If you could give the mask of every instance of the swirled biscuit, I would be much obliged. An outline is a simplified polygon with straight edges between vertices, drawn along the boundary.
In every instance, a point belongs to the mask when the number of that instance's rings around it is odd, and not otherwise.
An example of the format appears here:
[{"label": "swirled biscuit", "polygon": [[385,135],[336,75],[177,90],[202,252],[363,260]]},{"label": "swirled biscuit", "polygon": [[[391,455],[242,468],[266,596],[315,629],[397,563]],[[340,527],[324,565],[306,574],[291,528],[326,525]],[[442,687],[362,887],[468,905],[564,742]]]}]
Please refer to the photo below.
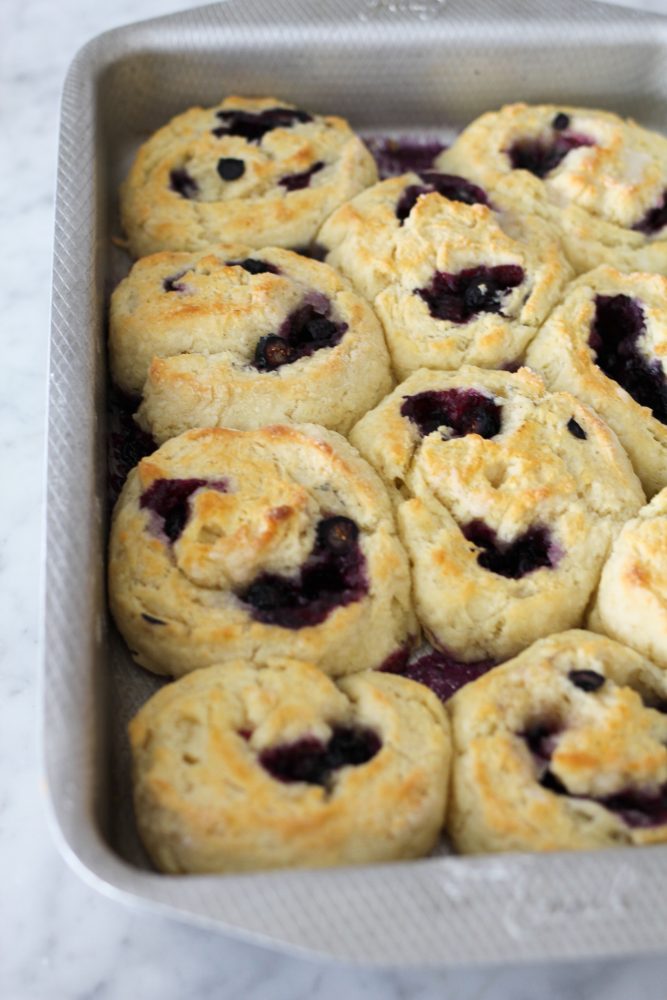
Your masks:
[{"label": "swirled biscuit", "polygon": [[432,643],[464,662],[508,659],[540,637],[581,623],[616,531],[644,502],[640,484],[615,435],[594,412],[568,393],[548,393],[540,379],[525,368],[514,374],[465,367],[455,374],[423,370],[415,373],[355,426],[349,439],[380,473],[396,500],[399,529],[411,561],[416,611]]},{"label": "swirled biscuit", "polygon": [[531,106],[518,103],[478,117],[436,161],[437,169],[462,174],[522,212],[538,213],[559,225],[567,255],[577,271],[582,273],[603,262],[623,269],[667,272],[667,138],[613,114],[590,109],[551,105]]},{"label": "swirled biscuit", "polygon": [[145,394],[137,419],[159,443],[190,428],[222,425],[246,430],[285,420],[317,422],[343,433],[392,387],[389,358],[380,325],[369,306],[331,267],[277,248],[254,251],[239,245],[222,245],[192,254],[163,252],[140,260],[112,295],[110,333],[112,375],[125,392]]},{"label": "swirled biscuit", "polygon": [[245,656],[260,660],[273,654],[315,662],[322,670],[336,676],[377,666],[415,633],[407,558],[398,540],[389,500],[379,478],[340,435],[313,425],[270,426],[254,432],[213,429],[190,431],[166,443],[131,472],[114,511],[110,543],[109,582],[111,609],[136,661],[157,673],[179,675],[197,668]]},{"label": "swirled biscuit", "polygon": [[663,673],[637,653],[605,637],[575,630],[540,640],[516,658],[461,689],[448,703],[452,725],[454,759],[447,827],[455,847],[462,852],[589,849],[600,847],[667,842],[667,684]]},{"label": "swirled biscuit", "polygon": [[667,488],[655,496],[649,504],[641,510],[636,518],[628,522],[614,541],[610,556],[603,569],[595,603],[589,619],[589,627],[628,645],[664,669],[667,668]]},{"label": "swirled biscuit", "polygon": [[316,116],[272,98],[246,98],[233,96],[212,109],[193,108],[175,117],[142,145],[121,190],[121,216],[131,252],[135,258],[161,250],[197,250],[222,239],[258,247],[270,245],[297,247],[309,244],[322,222],[336,207],[378,178],[372,155],[342,118]]},{"label": "swirled biscuit", "polygon": [[250,661],[236,661],[192,673],[152,696],[129,725],[134,762],[135,809],[141,835],[157,867],[168,872],[227,872],[271,868],[366,863],[422,856],[432,848],[444,823],[450,760],[449,724],[436,696],[410,680],[367,671],[334,683],[311,664],[273,658],[262,670]]},{"label": "swirled biscuit", "polygon": [[665,357],[667,350],[667,277],[650,274],[625,274],[604,265],[577,279],[542,328],[527,352],[526,363],[540,373],[550,388],[568,390],[595,409],[619,436],[647,493],[650,497],[667,484],[667,381],[665,377]]},{"label": "swirled biscuit", "polygon": [[500,368],[515,364],[556,302],[572,274],[553,227],[539,218],[496,212],[486,204],[485,192],[459,177],[448,179],[436,174],[409,174],[381,182],[340,208],[325,224],[316,240],[328,250],[326,260],[339,269],[370,299],[383,325],[395,371],[400,379],[422,366],[452,371],[466,362],[488,368]]}]

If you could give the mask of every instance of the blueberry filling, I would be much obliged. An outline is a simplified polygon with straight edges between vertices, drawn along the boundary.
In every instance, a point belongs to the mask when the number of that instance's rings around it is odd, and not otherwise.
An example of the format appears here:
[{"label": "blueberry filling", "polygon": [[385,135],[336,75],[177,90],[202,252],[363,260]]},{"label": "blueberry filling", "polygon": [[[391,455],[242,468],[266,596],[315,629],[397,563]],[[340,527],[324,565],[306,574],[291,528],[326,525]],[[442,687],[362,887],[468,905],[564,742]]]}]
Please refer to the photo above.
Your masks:
[{"label": "blueberry filling", "polygon": [[422,684],[430,689],[444,702],[465,685],[477,679],[487,672],[495,665],[495,661],[487,660],[470,663],[462,663],[448,653],[434,651],[417,658],[412,663],[400,662],[383,664],[383,671],[398,674]]},{"label": "blueberry filling", "polygon": [[458,176],[425,171],[420,174],[424,185],[409,185],[404,191],[396,206],[395,213],[402,224],[410,214],[419,197],[424,194],[436,192],[448,200],[471,205],[476,203],[488,205],[488,199],[486,194],[481,188]]},{"label": "blueberry filling", "polygon": [[366,561],[359,545],[357,524],[345,517],[333,516],[321,520],[317,527],[314,547],[298,573],[292,578],[276,574],[264,573],[255,579],[246,590],[237,595],[241,601],[250,606],[252,618],[263,623],[293,629],[316,625],[324,621],[333,609],[358,601],[367,593]]},{"label": "blueberry filling", "polygon": [[323,169],[325,165],[322,161],[318,161],[310,168],[299,173],[287,175],[281,178],[278,183],[289,191],[299,190],[308,187],[312,176]]},{"label": "blueberry filling", "polygon": [[663,194],[660,203],[648,211],[642,220],[635,224],[632,229],[643,233],[646,235],[652,235],[664,228],[667,223],[667,189]]},{"label": "blueberry filling", "polygon": [[[590,801],[602,806],[617,815],[630,827],[639,828],[646,828],[667,823],[667,784],[656,789],[646,790],[627,788],[609,796],[597,797],[570,793],[562,781],[548,767],[562,728],[558,725],[538,722],[520,735],[527,743],[535,760],[538,771],[538,780],[540,785],[552,793],[586,801]],[[577,674],[590,674],[600,678],[594,671],[583,670],[571,672]]]},{"label": "blueberry filling", "polygon": [[571,418],[566,425],[570,434],[575,437],[583,440],[587,439],[587,434],[577,421],[573,418]]},{"label": "blueberry filling", "polygon": [[419,142],[406,138],[402,139],[369,137],[364,140],[375,160],[380,178],[383,179],[410,171],[420,173],[433,167],[435,159],[447,147],[438,141],[429,141]]},{"label": "blueberry filling", "polygon": [[292,248],[293,252],[313,260],[323,261],[328,253],[328,249],[322,245],[315,242],[308,245]]},{"label": "blueberry filling", "polygon": [[170,188],[184,198],[189,199],[194,199],[200,191],[197,182],[188,172],[184,167],[179,169],[173,169],[170,173]]},{"label": "blueberry filling", "polygon": [[568,677],[571,682],[577,687],[586,692],[593,692],[602,687],[605,683],[605,677],[595,671],[587,669],[577,670],[569,672]]},{"label": "blueberry filling", "polygon": [[261,260],[253,258],[247,258],[241,261],[226,261],[227,266],[239,266],[252,275],[266,273],[279,274],[278,268],[273,265]]},{"label": "blueberry filling", "polygon": [[637,301],[625,295],[597,296],[595,301],[596,311],[589,338],[589,344],[595,355],[595,362],[605,374],[616,381],[640,404],[648,407],[660,422],[667,423],[667,387],[663,370],[659,360],[650,361],[641,354],[638,348],[638,340],[645,330],[643,310]]},{"label": "blueberry filling", "polygon": [[260,142],[265,134],[277,128],[288,128],[297,123],[305,123],[313,121],[312,116],[301,110],[278,107],[256,113],[240,110],[229,110],[215,112],[221,124],[212,129],[212,134],[218,137],[229,135],[241,136],[251,142]]},{"label": "blueberry filling", "polygon": [[473,389],[455,389],[427,391],[405,397],[400,411],[402,416],[406,417],[416,424],[422,436],[426,436],[442,426],[449,427],[452,437],[462,437],[473,432],[487,439],[492,438],[500,432],[502,407],[491,398]]},{"label": "blueberry filling", "polygon": [[328,787],[334,772],[346,766],[359,766],[371,760],[381,748],[381,740],[373,730],[359,726],[335,726],[326,745],[315,737],[308,736],[289,744],[280,745],[266,749],[259,754],[259,761],[272,777],[284,783],[301,782]]},{"label": "blueberry filling", "polygon": [[518,579],[540,568],[553,568],[557,561],[557,554],[549,530],[540,526],[533,526],[518,536],[511,542],[499,542],[496,532],[482,521],[476,519],[461,528],[462,532],[467,540],[483,550],[478,556],[477,561],[481,567],[501,576],[512,579]]},{"label": "blueberry filling", "polygon": [[431,317],[461,324],[466,323],[475,315],[481,312],[501,314],[502,299],[509,290],[520,285],[524,279],[524,270],[516,265],[500,265],[493,267],[480,266],[464,270],[456,274],[436,272],[430,285],[424,288],[413,290],[427,303]]},{"label": "blueberry filling", "polygon": [[256,346],[253,364],[260,371],[273,371],[286,364],[290,364],[323,348],[336,346],[342,338],[348,327],[346,323],[337,323],[328,318],[330,303],[322,297],[322,301],[315,305],[308,303],[301,306],[286,318],[277,334],[271,334],[261,338]]},{"label": "blueberry filling", "polygon": [[[513,169],[521,169],[526,170],[540,178],[544,178],[557,167],[571,150],[582,147],[589,147],[595,145],[594,141],[587,136],[564,132],[555,127],[556,134],[550,141],[540,138],[525,138],[517,140],[507,152]],[[559,119],[557,115],[554,123]]]},{"label": "blueberry filling", "polygon": [[140,496],[140,508],[150,510],[160,521],[159,527],[172,544],[179,538],[190,515],[190,497],[196,490],[205,487],[222,492],[226,491],[228,484],[224,481],[212,481],[191,478],[193,479],[158,479]]},{"label": "blueberry filling", "polygon": [[242,159],[234,158],[219,158],[217,165],[217,171],[223,181],[227,182],[239,179],[245,173],[245,164]]},{"label": "blueberry filling", "polygon": [[187,285],[179,280],[182,278],[188,273],[187,269],[174,275],[165,278],[163,282],[163,290],[166,292],[181,292],[186,291]]},{"label": "blueberry filling", "polygon": [[568,115],[563,112],[559,112],[554,117],[551,124],[553,129],[556,131],[563,131],[569,127],[570,123],[570,119]]}]

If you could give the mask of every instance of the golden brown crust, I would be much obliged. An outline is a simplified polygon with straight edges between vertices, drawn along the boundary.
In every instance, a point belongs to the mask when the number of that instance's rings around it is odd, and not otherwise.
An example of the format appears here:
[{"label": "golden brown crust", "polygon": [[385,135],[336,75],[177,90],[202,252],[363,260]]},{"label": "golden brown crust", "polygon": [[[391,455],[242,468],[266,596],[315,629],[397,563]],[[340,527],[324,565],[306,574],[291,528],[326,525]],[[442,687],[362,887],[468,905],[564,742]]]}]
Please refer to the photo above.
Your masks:
[{"label": "golden brown crust", "polygon": [[[141,835],[157,867],[170,872],[217,872],[374,862],[422,856],[433,847],[444,822],[450,759],[448,720],[439,700],[421,685],[389,674],[361,673],[335,684],[312,665],[276,657],[261,670],[251,661],[237,661],[197,671],[166,687],[149,700],[130,724],[130,738],[134,760],[135,808]],[[335,769],[325,787],[300,781],[280,782],[257,759],[263,750],[309,738],[326,743],[335,726],[359,726],[371,729],[382,740],[380,749],[367,763]]]},{"label": "golden brown crust", "polygon": [[[605,637],[575,630],[540,640],[516,658],[463,688],[448,703],[454,748],[451,796],[447,827],[456,848],[463,853],[520,850],[563,850],[664,842],[667,838],[667,823],[640,826],[627,824],[620,813],[596,801],[630,790],[655,794],[667,782],[667,716],[646,705],[664,702],[667,688],[662,672],[633,651]],[[597,690],[583,690],[568,675],[573,671],[591,671],[605,679]],[[542,748],[549,756],[534,755],[529,744],[530,733],[542,724],[551,734]],[[570,794],[558,793],[540,782],[547,768]]]},{"label": "golden brown crust", "polygon": [[[321,223],[336,207],[377,179],[374,161],[365,146],[342,118],[313,116],[313,120],[271,130],[257,143],[238,135],[215,136],[212,130],[221,124],[215,112],[236,109],[256,113],[273,108],[293,108],[287,103],[271,98],[245,98],[233,96],[211,109],[193,108],[179,115],[156,132],[140,149],[121,191],[121,214],[131,253],[137,258],[164,249],[193,251],[222,240],[256,246],[278,245],[292,248],[309,245]],[[186,198],[173,189],[169,176],[173,170],[185,170],[198,186],[196,197]],[[245,169],[241,177],[230,182],[223,181],[216,170],[220,158],[242,159]],[[279,179],[309,170],[320,162],[325,166],[313,174],[307,187],[289,191]]]},{"label": "golden brown crust", "polygon": [[550,389],[567,390],[594,408],[616,433],[627,452],[648,496],[652,496],[667,483],[667,426],[654,417],[650,409],[640,404],[618,383],[606,375],[598,365],[589,341],[596,310],[596,296],[624,295],[633,299],[641,306],[646,330],[638,346],[649,362],[656,362],[664,372],[664,359],[667,349],[667,278],[659,275],[639,273],[625,274],[613,268],[602,266],[578,278],[570,285],[561,303],[552,313],[528,349],[526,363],[541,375]]},{"label": "golden brown crust", "polygon": [[[115,509],[110,542],[109,583],[112,612],[137,662],[156,672],[180,675],[200,667],[244,656],[260,660],[274,654],[312,661],[334,676],[375,667],[417,632],[411,604],[408,561],[398,539],[389,501],[378,477],[341,436],[314,425],[269,426],[253,433],[214,428],[192,431],[170,440],[131,473]],[[321,623],[293,629],[260,622],[238,596],[262,573],[294,576],[313,550],[319,520],[336,514],[348,517],[357,524],[368,589],[360,598],[333,608]],[[213,485],[195,490],[188,501],[188,516],[180,536],[171,543],[149,509],[141,506],[140,497],[159,479],[196,479]]]},{"label": "golden brown crust", "polygon": [[[615,532],[643,503],[642,489],[616,437],[592,410],[567,393],[548,393],[540,379],[524,368],[515,374],[465,367],[455,374],[423,370],[414,374],[354,427],[350,440],[379,472],[396,500],[399,529],[410,558],[417,613],[431,641],[465,661],[511,657],[541,636],[581,623]],[[499,433],[487,439],[475,433],[453,438],[446,426],[422,437],[416,424],[400,412],[407,396],[450,389],[473,390],[492,399],[502,413]],[[482,548],[467,540],[462,530],[475,521],[482,521],[507,545],[531,529],[546,528],[552,563],[513,579],[488,570],[478,563]],[[587,437],[575,437],[567,428],[573,419]]]}]

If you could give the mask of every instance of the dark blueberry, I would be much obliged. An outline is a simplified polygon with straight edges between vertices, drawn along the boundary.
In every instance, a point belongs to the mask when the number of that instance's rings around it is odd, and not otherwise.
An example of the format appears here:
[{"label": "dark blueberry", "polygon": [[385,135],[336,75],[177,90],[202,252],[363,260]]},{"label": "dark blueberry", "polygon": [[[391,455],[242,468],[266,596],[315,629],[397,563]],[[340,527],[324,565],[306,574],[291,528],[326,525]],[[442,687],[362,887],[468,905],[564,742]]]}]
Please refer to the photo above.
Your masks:
[{"label": "dark blueberry", "polygon": [[382,663],[377,669],[382,672],[401,674],[407,668],[410,655],[410,645],[407,644],[400,647],[386,657]]},{"label": "dark blueberry", "polygon": [[489,204],[486,193],[479,187],[459,176],[443,174],[436,172],[423,172],[421,175],[424,185],[409,185],[404,191],[396,206],[395,213],[402,224],[410,214],[420,195],[436,192],[451,201],[461,202],[467,204]]},{"label": "dark blueberry", "polygon": [[240,266],[247,272],[253,275],[265,273],[279,274],[278,268],[271,264],[261,260],[253,258],[247,258],[241,261],[226,261],[227,266]]},{"label": "dark blueberry", "polygon": [[347,324],[333,322],[326,314],[331,306],[324,296],[322,303],[316,306],[306,302],[287,317],[276,334],[267,335],[259,341],[255,351],[254,366],[261,371],[271,371],[285,364],[289,364],[303,357],[310,356],[317,350],[338,344],[347,329]]},{"label": "dark blueberry", "polygon": [[293,351],[287,341],[276,335],[269,335],[260,339],[256,347],[254,359],[254,366],[260,371],[272,371],[295,360]]},{"label": "dark blueberry", "polygon": [[652,235],[658,232],[667,225],[667,189],[663,194],[659,203],[648,211],[644,217],[632,227],[633,230],[641,232],[647,235]]},{"label": "dark blueberry", "polygon": [[568,791],[566,787],[561,781],[551,770],[547,769],[539,780],[540,785],[555,794],[568,796]]},{"label": "dark blueberry", "polygon": [[570,671],[568,675],[569,680],[577,687],[586,692],[594,692],[604,685],[606,678],[595,671],[588,669]]},{"label": "dark blueberry", "polygon": [[369,137],[364,140],[376,161],[379,175],[381,179],[393,176],[397,176],[408,171],[420,172],[431,169],[436,158],[447,147],[437,141],[428,140],[421,142],[408,138]]},{"label": "dark blueberry", "polygon": [[312,176],[323,169],[325,165],[322,161],[318,161],[310,168],[299,173],[283,176],[278,183],[289,191],[299,190],[308,187]]},{"label": "dark blueberry", "polygon": [[452,437],[461,437],[474,432],[487,440],[500,433],[501,425],[502,407],[491,398],[473,389],[428,390],[405,398],[401,408],[401,415],[409,419],[418,426],[422,436],[426,436],[439,428],[444,426],[450,428]]},{"label": "dark blueberry", "polygon": [[329,742],[325,745],[315,737],[305,737],[293,743],[280,745],[266,749],[259,756],[260,764],[276,779],[286,783],[304,782],[325,787],[330,783],[334,771],[346,766],[358,766],[371,760],[381,748],[381,741],[374,731],[365,727],[338,726],[333,729]]},{"label": "dark blueberry", "polygon": [[130,398],[112,386],[108,396],[109,410],[108,416],[110,431],[108,441],[109,485],[109,497],[111,504],[115,503],[130,470],[136,466],[141,459],[156,450],[157,445],[151,436],[140,429],[132,417],[141,400]]},{"label": "dark blueberry", "polygon": [[164,292],[181,292],[185,291],[187,286],[179,280],[188,272],[186,269],[164,279],[162,285]]},{"label": "dark blueberry", "polygon": [[568,115],[562,112],[558,112],[554,117],[551,124],[553,129],[557,131],[563,131],[569,127],[570,123],[570,119]]},{"label": "dark blueberry", "polygon": [[140,497],[140,508],[149,510],[160,519],[162,531],[172,543],[176,541],[182,532],[188,519],[190,511],[189,499],[194,492],[204,486],[223,492],[227,489],[226,481],[211,481],[194,479],[157,479]]},{"label": "dark blueberry", "polygon": [[541,785],[553,793],[584,801],[591,801],[603,807],[616,815],[628,826],[634,828],[649,828],[667,823],[667,785],[652,789],[642,789],[628,788],[609,796],[599,797],[572,794],[558,777],[547,769],[539,780]]},{"label": "dark blueberry", "polygon": [[640,303],[625,295],[597,296],[595,302],[596,311],[589,338],[589,344],[594,353],[596,363],[605,374],[617,382],[641,405],[648,407],[660,422],[667,424],[667,385],[662,367],[658,360],[651,361],[643,355],[638,346],[639,339],[645,332],[644,314]]},{"label": "dark blueberry", "polygon": [[547,764],[550,760],[558,738],[563,729],[559,721],[538,721],[529,726],[525,731],[519,734],[526,742],[532,754],[541,765]]},{"label": "dark blueberry", "polygon": [[217,165],[217,171],[223,181],[233,181],[238,179],[245,173],[245,164],[242,159],[234,158],[219,158]]},{"label": "dark blueberry", "polygon": [[517,579],[540,568],[552,568],[556,565],[557,559],[550,533],[546,528],[539,526],[529,528],[511,542],[499,542],[496,533],[481,520],[474,520],[461,528],[465,538],[484,551],[477,558],[478,564],[493,573],[512,579]]},{"label": "dark blueberry", "polygon": [[148,623],[153,625],[162,626],[167,624],[165,621],[145,613],[142,613],[142,618]]},{"label": "dark blueberry", "polygon": [[587,434],[577,421],[573,418],[571,418],[566,425],[568,430],[570,434],[579,439],[583,440],[587,439]]},{"label": "dark blueberry", "polygon": [[349,551],[356,545],[359,534],[359,530],[355,522],[345,516],[334,516],[320,521],[317,527],[317,546],[323,549],[329,549],[335,553],[341,553]]},{"label": "dark blueberry", "polygon": [[179,169],[173,169],[170,173],[170,188],[184,198],[189,199],[194,199],[200,191],[197,182],[188,172],[184,167]]},{"label": "dark blueberry", "polygon": [[285,628],[294,629],[316,625],[325,620],[333,609],[360,600],[368,591],[365,558],[359,545],[357,526],[347,518],[335,516],[322,519],[317,526],[314,547],[299,571],[293,578],[264,572],[244,591],[237,594],[240,600],[252,608],[252,615],[255,620]]},{"label": "dark blueberry", "polygon": [[306,246],[294,247],[293,252],[308,258],[319,261],[323,261],[328,253],[328,249],[322,245],[314,242]]},{"label": "dark blueberry", "polygon": [[541,179],[545,177],[560,164],[565,157],[571,150],[582,147],[589,147],[595,145],[594,140],[586,136],[573,134],[558,133],[551,141],[538,138],[525,138],[516,141],[507,152],[513,169],[525,169]]},{"label": "dark blueberry", "polygon": [[462,271],[457,274],[435,272],[431,284],[426,287],[413,290],[427,303],[431,317],[460,324],[467,323],[472,317],[480,312],[487,312],[501,314],[502,299],[509,290],[520,285],[524,279],[524,270],[517,265],[501,265],[493,267],[480,266]]},{"label": "dark blueberry", "polygon": [[494,661],[489,660],[465,663],[459,661],[449,654],[437,650],[422,656],[407,664],[407,651],[397,651],[402,654],[401,660],[395,653],[396,660],[385,661],[381,668],[385,672],[395,673],[427,686],[444,702],[465,685],[476,680],[496,665]]},{"label": "dark blueberry", "polygon": [[227,135],[241,136],[251,142],[260,142],[266,133],[277,128],[288,128],[297,123],[303,123],[313,121],[312,117],[305,112],[295,109],[276,107],[256,113],[240,110],[229,110],[215,112],[221,124],[212,129],[213,136],[220,137]]}]

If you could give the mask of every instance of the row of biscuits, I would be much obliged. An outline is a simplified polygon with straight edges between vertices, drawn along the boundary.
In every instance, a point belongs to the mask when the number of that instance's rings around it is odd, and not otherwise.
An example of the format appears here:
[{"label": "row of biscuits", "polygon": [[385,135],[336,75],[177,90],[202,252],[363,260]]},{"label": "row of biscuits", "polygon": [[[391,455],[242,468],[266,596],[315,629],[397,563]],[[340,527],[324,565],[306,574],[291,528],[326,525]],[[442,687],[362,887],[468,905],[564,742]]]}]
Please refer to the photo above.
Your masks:
[{"label": "row of biscuits", "polygon": [[[610,640],[567,629],[584,624],[641,647],[634,623],[643,603],[634,592],[624,632],[616,604],[630,574],[653,594],[650,573],[626,572],[641,536],[646,553],[660,534],[663,494],[642,510],[645,499],[667,485],[661,356],[667,280],[656,274],[626,274],[610,265],[667,268],[667,246],[660,239],[667,142],[603,112],[517,106],[478,120],[429,168],[380,182],[366,148],[340,119],[322,119],[276,101],[232,98],[208,112],[198,108],[175,119],[142,147],[123,190],[123,220],[137,264],[112,296],[110,348],[113,378],[125,393],[143,396],[136,420],[163,446],[131,472],[113,516],[109,591],[114,615],[139,664],[182,679],[152,698],[131,725],[138,824],[154,861],[168,871],[239,870],[295,864],[328,864],[419,856],[431,849],[444,824],[461,851],[567,847],[661,839],[665,832],[662,675],[652,664]],[[508,738],[490,762],[476,756],[475,711],[497,713],[507,687],[546,675],[492,725]],[[453,757],[446,712],[418,681],[447,665],[473,681],[452,699]],[[655,615],[641,651],[660,662],[660,616]],[[441,653],[407,663],[421,631]],[[496,788],[504,768],[518,770],[506,801]],[[628,229],[618,259],[608,250],[612,228]],[[581,739],[593,762],[583,774],[572,763]],[[530,812],[537,782],[545,830]],[[593,753],[607,744],[610,729],[619,754]],[[573,273],[605,263],[573,282]]]}]

